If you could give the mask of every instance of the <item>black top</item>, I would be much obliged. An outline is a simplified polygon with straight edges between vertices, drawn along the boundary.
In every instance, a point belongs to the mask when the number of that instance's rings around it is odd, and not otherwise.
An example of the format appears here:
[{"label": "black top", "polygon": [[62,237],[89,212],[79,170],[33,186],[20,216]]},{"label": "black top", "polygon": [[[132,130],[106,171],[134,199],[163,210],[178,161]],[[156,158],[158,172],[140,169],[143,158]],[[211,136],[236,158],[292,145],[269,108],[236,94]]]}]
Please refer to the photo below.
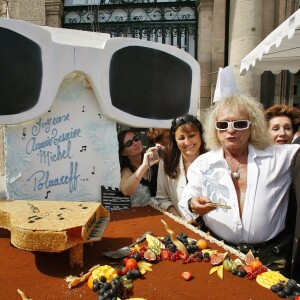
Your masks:
[{"label": "black top", "polygon": [[[142,177],[141,181],[140,182],[141,184],[146,186],[148,187],[150,191],[151,197],[155,197],[156,196],[157,186],[157,182],[158,168],[158,164],[155,164],[151,166],[151,177],[150,181],[147,180]],[[135,171],[134,169],[130,168],[133,174]]]}]

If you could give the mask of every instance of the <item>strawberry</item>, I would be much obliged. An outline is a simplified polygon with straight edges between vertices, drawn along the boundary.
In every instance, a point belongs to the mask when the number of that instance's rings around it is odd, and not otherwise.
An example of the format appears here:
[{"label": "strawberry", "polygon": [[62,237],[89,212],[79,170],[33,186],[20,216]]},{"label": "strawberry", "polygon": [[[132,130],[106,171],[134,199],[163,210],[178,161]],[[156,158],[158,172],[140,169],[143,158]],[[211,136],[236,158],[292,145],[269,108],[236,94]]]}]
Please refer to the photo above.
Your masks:
[{"label": "strawberry", "polygon": [[179,257],[183,260],[188,260],[186,259],[190,256],[189,255],[179,250],[178,252],[177,250]]},{"label": "strawberry", "polygon": [[122,270],[122,275],[126,275],[129,270],[127,267],[124,267]]},{"label": "strawberry", "polygon": [[125,267],[127,262],[129,258],[129,257],[125,257],[123,260],[123,264]]},{"label": "strawberry", "polygon": [[117,275],[122,276],[124,275],[121,269],[115,269],[117,274]]},{"label": "strawberry", "polygon": [[248,265],[243,268],[245,269],[247,273],[253,273],[255,269],[250,265]]},{"label": "strawberry", "polygon": [[187,271],[183,272],[182,271],[181,275],[183,279],[187,281],[191,279],[192,277],[192,273]]},{"label": "strawberry", "polygon": [[170,254],[169,250],[165,248],[166,249],[162,249],[161,251],[161,255],[160,253],[162,260],[169,260],[170,256]]}]

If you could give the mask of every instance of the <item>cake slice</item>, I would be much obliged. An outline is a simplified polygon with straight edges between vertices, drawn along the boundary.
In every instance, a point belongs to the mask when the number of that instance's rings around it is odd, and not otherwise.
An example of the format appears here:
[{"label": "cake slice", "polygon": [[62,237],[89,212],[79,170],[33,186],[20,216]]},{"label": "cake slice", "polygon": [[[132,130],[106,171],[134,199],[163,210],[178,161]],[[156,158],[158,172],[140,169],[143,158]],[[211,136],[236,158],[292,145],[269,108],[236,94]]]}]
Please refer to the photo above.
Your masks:
[{"label": "cake slice", "polygon": [[[11,243],[15,246],[22,249],[33,251],[60,252],[87,241],[90,234],[97,223],[106,226],[107,222],[101,222],[102,219],[109,219],[110,214],[101,204],[94,202],[71,202],[55,201],[25,200],[10,200],[6,201],[0,201],[0,227],[7,229],[11,231]],[[102,236],[98,236],[95,240],[99,240]]]}]

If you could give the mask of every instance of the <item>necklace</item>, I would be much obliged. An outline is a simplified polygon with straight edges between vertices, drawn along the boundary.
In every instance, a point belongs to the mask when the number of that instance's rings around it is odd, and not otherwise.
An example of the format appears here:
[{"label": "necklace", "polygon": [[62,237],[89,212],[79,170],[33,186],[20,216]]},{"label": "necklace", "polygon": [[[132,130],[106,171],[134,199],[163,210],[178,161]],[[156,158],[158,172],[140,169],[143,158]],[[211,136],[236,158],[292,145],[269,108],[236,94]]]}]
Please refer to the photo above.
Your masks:
[{"label": "necklace", "polygon": [[239,170],[239,166],[240,168],[241,163],[243,160],[247,152],[247,150],[246,150],[240,162],[238,162],[238,165],[235,171],[233,173],[230,168],[230,172],[233,179],[237,180],[240,179],[240,173],[238,172]]}]

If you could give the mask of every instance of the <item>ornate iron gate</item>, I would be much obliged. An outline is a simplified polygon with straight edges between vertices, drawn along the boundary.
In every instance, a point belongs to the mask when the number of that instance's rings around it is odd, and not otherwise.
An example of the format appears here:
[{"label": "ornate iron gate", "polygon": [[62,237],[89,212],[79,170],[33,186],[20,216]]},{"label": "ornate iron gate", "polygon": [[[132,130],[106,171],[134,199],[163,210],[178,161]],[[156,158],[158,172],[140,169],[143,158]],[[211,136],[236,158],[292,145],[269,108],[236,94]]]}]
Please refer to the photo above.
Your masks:
[{"label": "ornate iron gate", "polygon": [[184,50],[196,58],[197,50],[197,13],[195,1],[183,0],[179,1],[141,0],[64,0],[63,28],[67,28],[85,30],[108,33],[113,37],[133,37],[158,42],[175,46]]}]

